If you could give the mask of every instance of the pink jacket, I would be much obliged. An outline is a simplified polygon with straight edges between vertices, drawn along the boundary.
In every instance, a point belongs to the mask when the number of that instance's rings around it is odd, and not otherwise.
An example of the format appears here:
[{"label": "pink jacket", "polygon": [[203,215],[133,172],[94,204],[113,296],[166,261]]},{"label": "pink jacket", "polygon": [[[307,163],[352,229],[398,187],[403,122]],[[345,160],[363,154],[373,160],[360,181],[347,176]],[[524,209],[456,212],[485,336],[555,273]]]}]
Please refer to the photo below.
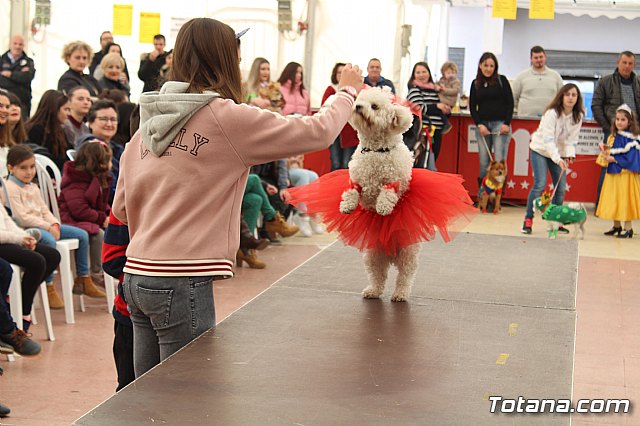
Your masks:
[{"label": "pink jacket", "polygon": [[282,115],[287,115],[295,113],[303,115],[311,115],[310,97],[308,92],[305,88],[301,95],[299,86],[298,84],[294,89],[291,93],[291,81],[282,84],[281,91],[286,103],[282,110]]},{"label": "pink jacket", "polygon": [[273,112],[219,98],[216,93],[192,94],[184,93],[187,83],[167,82],[160,92],[144,93],[140,99],[141,111],[141,128],[127,145],[120,161],[120,173],[112,211],[116,218],[129,226],[130,241],[124,273],[152,276],[233,276],[233,260],[239,245],[241,204],[250,166],[327,148],[334,140],[350,116],[353,98],[342,92],[335,96],[332,105],[311,117],[285,117]]},{"label": "pink jacket", "polygon": [[47,230],[54,224],[58,224],[59,222],[46,205],[43,200],[38,186],[34,183],[25,184],[21,182],[16,183],[11,177],[6,180],[6,187],[9,197],[13,217],[20,226],[24,228],[36,227]]}]

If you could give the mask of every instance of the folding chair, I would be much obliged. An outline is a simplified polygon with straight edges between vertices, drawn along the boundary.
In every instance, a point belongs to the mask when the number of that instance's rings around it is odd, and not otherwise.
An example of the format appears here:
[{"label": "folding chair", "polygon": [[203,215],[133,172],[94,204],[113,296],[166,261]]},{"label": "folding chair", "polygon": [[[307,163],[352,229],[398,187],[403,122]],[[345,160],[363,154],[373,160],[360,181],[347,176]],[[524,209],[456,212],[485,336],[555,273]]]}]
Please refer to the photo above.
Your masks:
[{"label": "folding chair", "polygon": [[[22,329],[23,325],[22,298],[22,286],[21,284],[22,270],[19,266],[12,264],[13,271],[12,280],[9,289],[9,294],[11,306],[11,314],[18,327]],[[48,295],[45,282],[43,282],[40,287],[41,304],[45,318],[45,322],[47,329],[48,340],[55,341],[55,337],[53,332]],[[11,209],[9,196],[4,184],[4,180],[0,178],[0,185],[2,188],[2,197],[5,201],[4,206],[0,204],[0,208],[8,207],[9,211]],[[36,325],[35,314],[32,307],[32,321]]]}]

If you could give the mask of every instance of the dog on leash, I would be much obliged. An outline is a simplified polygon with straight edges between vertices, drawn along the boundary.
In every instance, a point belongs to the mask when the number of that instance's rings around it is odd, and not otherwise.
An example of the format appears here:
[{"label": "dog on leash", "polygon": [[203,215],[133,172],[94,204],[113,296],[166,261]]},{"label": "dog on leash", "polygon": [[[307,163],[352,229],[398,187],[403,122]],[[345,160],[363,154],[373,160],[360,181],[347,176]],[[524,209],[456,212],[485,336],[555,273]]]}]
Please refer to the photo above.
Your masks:
[{"label": "dog on leash", "polygon": [[565,225],[574,224],[575,239],[584,239],[585,231],[584,225],[587,218],[587,211],[584,203],[571,202],[564,205],[556,205],[551,202],[551,195],[545,191],[542,196],[534,200],[534,208],[542,213],[542,219],[548,221],[548,239],[556,239],[558,230],[561,225]]},{"label": "dog on leash", "polygon": [[[408,188],[412,176],[413,156],[403,142],[402,135],[412,124],[412,114],[407,107],[392,103],[392,94],[388,88],[373,88],[361,91],[355,102],[350,122],[357,131],[360,142],[349,164],[349,175],[353,186],[342,194],[339,210],[344,214],[350,214],[360,205],[365,209],[383,216],[389,215]],[[392,257],[381,249],[367,249],[364,254],[364,261],[370,284],[363,290],[363,298],[380,298],[384,290],[387,275],[390,265],[395,265],[398,270],[398,275],[391,300],[395,302],[405,302],[410,294],[417,268],[421,244],[413,244],[399,249]]]},{"label": "dog on leash", "polygon": [[491,200],[494,206],[493,214],[498,214],[501,210],[501,202],[502,192],[507,172],[507,166],[506,161],[499,161],[492,160],[487,169],[487,173],[481,183],[481,194],[478,206],[482,213],[487,213],[487,203]]}]

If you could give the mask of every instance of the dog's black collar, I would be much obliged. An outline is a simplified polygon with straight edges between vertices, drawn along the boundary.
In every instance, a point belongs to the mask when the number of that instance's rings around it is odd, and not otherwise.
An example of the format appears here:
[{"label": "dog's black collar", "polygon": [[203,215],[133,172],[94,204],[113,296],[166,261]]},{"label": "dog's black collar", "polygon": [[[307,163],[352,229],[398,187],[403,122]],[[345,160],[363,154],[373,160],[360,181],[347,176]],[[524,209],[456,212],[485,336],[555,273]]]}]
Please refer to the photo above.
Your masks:
[{"label": "dog's black collar", "polygon": [[364,147],[361,149],[361,153],[375,152],[379,153],[383,153],[390,152],[390,150],[393,148],[382,148],[374,150]]}]

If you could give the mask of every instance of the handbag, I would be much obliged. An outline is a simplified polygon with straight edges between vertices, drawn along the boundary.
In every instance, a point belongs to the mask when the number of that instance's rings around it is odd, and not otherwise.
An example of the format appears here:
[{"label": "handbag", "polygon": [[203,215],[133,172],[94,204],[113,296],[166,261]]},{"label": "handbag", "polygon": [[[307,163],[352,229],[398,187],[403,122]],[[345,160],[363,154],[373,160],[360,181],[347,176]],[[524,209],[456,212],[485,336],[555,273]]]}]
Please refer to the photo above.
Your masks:
[{"label": "handbag", "polygon": [[606,167],[610,164],[609,163],[606,158],[609,155],[610,149],[608,146],[604,152],[600,152],[597,158],[596,159],[596,164],[602,167]]}]

